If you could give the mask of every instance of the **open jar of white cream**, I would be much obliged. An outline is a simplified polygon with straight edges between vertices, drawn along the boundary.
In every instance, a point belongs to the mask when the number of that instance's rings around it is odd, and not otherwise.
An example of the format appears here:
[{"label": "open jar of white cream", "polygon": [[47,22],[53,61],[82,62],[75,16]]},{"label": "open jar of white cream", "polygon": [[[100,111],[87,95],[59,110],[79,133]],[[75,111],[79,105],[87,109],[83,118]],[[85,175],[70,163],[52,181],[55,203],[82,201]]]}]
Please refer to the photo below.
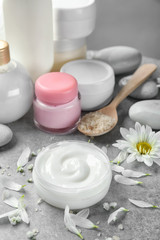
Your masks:
[{"label": "open jar of white cream", "polygon": [[100,149],[93,144],[81,141],[63,141],[50,145],[40,152],[37,157],[35,161],[35,166],[33,172],[33,177],[36,190],[39,195],[43,200],[56,207],[60,208],[64,208],[68,204],[71,209],[79,209],[88,207],[93,205],[102,200],[107,193],[109,189],[112,177],[112,173],[109,160],[106,154]]}]

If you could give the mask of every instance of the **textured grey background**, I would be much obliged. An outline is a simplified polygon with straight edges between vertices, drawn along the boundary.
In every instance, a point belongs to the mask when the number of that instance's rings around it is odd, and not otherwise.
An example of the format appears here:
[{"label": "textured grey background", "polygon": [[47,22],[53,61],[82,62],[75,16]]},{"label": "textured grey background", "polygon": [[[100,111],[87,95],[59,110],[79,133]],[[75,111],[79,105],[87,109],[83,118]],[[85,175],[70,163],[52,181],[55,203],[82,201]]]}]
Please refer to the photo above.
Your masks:
[{"label": "textured grey background", "polygon": [[[128,198],[139,199],[152,203],[156,205],[160,205],[160,168],[155,164],[150,168],[141,163],[135,162],[131,164],[125,164],[125,168],[153,174],[150,176],[139,179],[144,182],[142,186],[127,186],[119,184],[112,180],[109,192],[103,200],[90,208],[90,215],[89,219],[95,223],[100,220],[99,228],[103,236],[99,237],[97,235],[99,231],[82,229],[82,233],[86,240],[94,240],[97,238],[100,240],[105,240],[105,237],[110,237],[114,235],[119,236],[121,240],[160,240],[160,209],[145,209],[137,208],[128,201]],[[33,115],[32,110],[25,116],[14,123],[9,124],[10,128],[13,130],[14,136],[11,142],[7,146],[0,148],[0,164],[4,169],[8,164],[10,167],[4,175],[7,176],[7,173],[11,173],[10,179],[14,180],[21,184],[27,184],[25,191],[25,197],[27,210],[30,220],[30,224],[28,227],[25,223],[21,223],[16,226],[11,226],[7,220],[0,220],[0,240],[25,240],[27,231],[34,228],[38,228],[40,232],[36,240],[78,240],[79,238],[66,230],[64,225],[63,218],[64,214],[62,210],[53,207],[44,202],[39,207],[37,204],[38,197],[35,191],[34,184],[27,183],[27,179],[31,177],[31,173],[25,167],[25,177],[16,172],[16,162],[23,149],[28,146],[34,151],[36,151],[44,146],[59,141],[71,139],[74,140],[82,140],[87,142],[89,138],[81,134],[77,131],[71,135],[61,136],[56,136],[39,131],[33,124]],[[135,126],[128,116],[128,108],[136,101],[131,98],[127,98],[122,102],[118,108],[119,121],[117,126],[109,133],[90,141],[93,142],[100,147],[108,145],[108,154],[110,161],[117,155],[118,151],[116,148],[112,147],[112,145],[116,140],[121,138],[119,128],[122,126],[127,128]],[[124,207],[130,210],[124,218],[116,224],[112,225],[108,225],[107,220],[112,211],[106,212],[103,208],[102,204],[105,202],[111,202],[115,200],[118,204],[118,207]],[[12,208],[3,203],[1,197],[3,188],[0,184],[0,214],[11,210]],[[145,59],[145,62],[154,62],[158,65],[160,65],[160,61],[155,61],[152,59]],[[124,224],[124,230],[122,231],[118,230],[118,224],[120,223]],[[154,77],[160,76],[160,67],[154,75]],[[19,193],[15,193],[17,197],[21,195]],[[33,159],[31,163],[35,163]],[[158,97],[160,100],[160,93]]]},{"label": "textured grey background", "polygon": [[[132,205],[127,201],[128,197],[133,198],[142,199],[158,205],[160,204],[160,168],[155,164],[151,169],[142,164],[135,163],[126,166],[136,170],[153,173],[151,177],[141,178],[144,182],[143,186],[137,186],[129,187],[112,182],[109,192],[101,202],[90,208],[90,219],[94,222],[100,221],[100,228],[102,235],[98,240],[103,240],[107,237],[115,235],[119,236],[121,240],[160,240],[160,214],[159,210],[149,209],[139,209]],[[160,58],[160,1],[158,0],[97,0],[97,18],[96,29],[88,39],[88,48],[97,49],[115,45],[128,45],[138,48],[144,55],[157,58]],[[35,194],[34,184],[27,184],[25,195],[27,209],[31,222],[29,226],[22,223],[14,227],[9,224],[8,221],[0,220],[0,240],[25,240],[27,231],[33,228],[38,228],[40,232],[36,240],[76,240],[78,237],[70,233],[65,229],[63,221],[63,211],[43,203],[39,206],[40,210],[36,212],[38,196]],[[14,137],[9,145],[0,149],[0,165],[5,168],[8,164],[11,168],[6,171],[11,174],[10,178],[20,183],[24,184],[31,175],[27,170],[25,176],[16,173],[16,162],[23,149],[28,145],[34,151],[53,142],[65,139],[81,140],[88,141],[88,137],[86,137],[77,132],[71,135],[65,136],[55,136],[42,132],[35,128],[33,121],[33,115],[32,110],[25,116],[16,122],[9,125],[14,133]],[[93,142],[99,147],[109,144],[108,151],[109,158],[112,159],[117,155],[117,150],[110,145],[120,138],[119,127],[121,126],[130,127],[135,125],[128,117],[128,108],[136,101],[128,97],[118,108],[119,120],[118,126],[111,132],[101,137],[95,138]],[[109,214],[103,209],[102,203],[106,201],[116,201],[119,207],[123,206],[131,210],[122,221],[124,227],[123,231],[118,230],[117,225],[108,225],[107,221]],[[96,240],[98,231],[92,230],[83,230],[82,233],[86,240]],[[12,208],[4,204],[0,198],[0,214],[11,210]],[[0,196],[3,189],[0,185]],[[155,61],[159,66],[160,61]],[[156,76],[160,75],[159,69]],[[16,192],[15,196],[20,196]],[[153,62],[150,58],[148,61]]]},{"label": "textured grey background", "polygon": [[97,6],[97,17],[96,28],[95,30],[88,39],[88,48],[97,49],[97,50],[106,47],[117,45],[125,45],[132,46],[139,49],[143,54],[143,55],[160,59],[160,0],[96,0]]}]

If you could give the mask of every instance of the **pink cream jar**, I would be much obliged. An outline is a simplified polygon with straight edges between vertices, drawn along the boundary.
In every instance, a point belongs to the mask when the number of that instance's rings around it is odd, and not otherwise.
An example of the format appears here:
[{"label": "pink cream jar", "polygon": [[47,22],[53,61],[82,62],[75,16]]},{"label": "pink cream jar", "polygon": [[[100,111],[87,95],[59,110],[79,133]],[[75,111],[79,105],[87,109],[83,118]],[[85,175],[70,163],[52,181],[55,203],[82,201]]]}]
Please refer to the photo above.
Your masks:
[{"label": "pink cream jar", "polygon": [[75,78],[69,74],[65,73],[57,72],[53,72],[42,75],[38,78],[35,83],[35,98],[33,103],[34,111],[34,122],[37,127],[42,130],[48,132],[60,134],[70,133],[76,129],[81,113],[81,108],[80,99],[78,93],[78,84]]}]

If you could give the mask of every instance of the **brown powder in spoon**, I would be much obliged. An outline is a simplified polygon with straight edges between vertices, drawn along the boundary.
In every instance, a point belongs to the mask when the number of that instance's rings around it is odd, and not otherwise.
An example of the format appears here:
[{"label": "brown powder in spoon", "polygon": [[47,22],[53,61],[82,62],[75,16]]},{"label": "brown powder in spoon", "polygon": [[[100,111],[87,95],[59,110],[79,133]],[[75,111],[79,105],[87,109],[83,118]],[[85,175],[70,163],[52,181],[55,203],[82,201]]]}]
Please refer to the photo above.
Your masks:
[{"label": "brown powder in spoon", "polygon": [[95,136],[100,134],[104,132],[106,132],[113,127],[115,123],[115,119],[98,111],[94,112],[91,112],[83,116],[78,126],[79,131],[84,133],[89,136]]}]

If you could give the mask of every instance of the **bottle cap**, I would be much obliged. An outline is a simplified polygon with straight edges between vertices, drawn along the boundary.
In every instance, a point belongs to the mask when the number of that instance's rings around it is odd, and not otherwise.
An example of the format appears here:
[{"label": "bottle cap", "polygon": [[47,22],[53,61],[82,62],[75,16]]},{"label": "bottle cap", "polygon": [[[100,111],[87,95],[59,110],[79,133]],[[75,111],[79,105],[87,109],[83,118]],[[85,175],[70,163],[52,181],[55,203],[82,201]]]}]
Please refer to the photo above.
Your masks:
[{"label": "bottle cap", "polygon": [[35,94],[38,99],[39,100],[44,103],[51,105],[57,105],[64,104],[73,100],[78,94],[78,84],[76,79],[71,75],[67,73],[56,72],[52,72],[43,75],[38,78],[35,83]]},{"label": "bottle cap", "polygon": [[8,63],[9,61],[10,63],[10,58],[9,45],[6,41],[2,40],[0,40],[0,65],[3,65]]}]

